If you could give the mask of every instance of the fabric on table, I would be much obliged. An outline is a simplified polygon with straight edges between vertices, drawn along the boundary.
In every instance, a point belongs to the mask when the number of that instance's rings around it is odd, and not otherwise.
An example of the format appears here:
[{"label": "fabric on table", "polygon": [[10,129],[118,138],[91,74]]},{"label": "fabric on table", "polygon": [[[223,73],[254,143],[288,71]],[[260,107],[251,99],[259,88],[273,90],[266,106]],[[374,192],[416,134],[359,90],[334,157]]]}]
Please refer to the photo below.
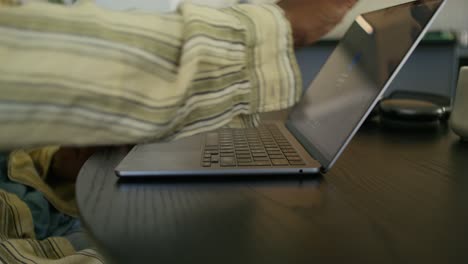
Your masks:
[{"label": "fabric on table", "polygon": [[60,212],[52,206],[43,194],[31,187],[10,180],[7,175],[8,173],[7,166],[9,154],[0,153],[0,189],[15,195],[20,199],[27,204],[31,212],[33,220],[35,233],[37,239],[41,240],[51,236],[62,236],[75,231],[80,228],[77,224],[79,222],[77,218],[66,215]]}]

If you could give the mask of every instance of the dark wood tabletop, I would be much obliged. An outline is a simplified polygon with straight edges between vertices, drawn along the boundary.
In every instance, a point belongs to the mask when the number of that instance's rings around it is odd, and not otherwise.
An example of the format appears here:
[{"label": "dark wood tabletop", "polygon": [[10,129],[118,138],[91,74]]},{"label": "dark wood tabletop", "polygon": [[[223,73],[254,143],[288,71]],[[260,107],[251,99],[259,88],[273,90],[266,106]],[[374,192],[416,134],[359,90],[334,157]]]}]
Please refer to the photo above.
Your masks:
[{"label": "dark wood tabletop", "polygon": [[388,130],[375,125],[366,125],[358,133],[332,170],[326,174],[305,179],[291,178],[262,180],[169,182],[162,181],[140,182],[120,182],[114,173],[114,168],[126,153],[115,149],[104,150],[94,155],[81,170],[77,183],[77,198],[82,219],[103,251],[115,261],[123,263],[328,263],[468,263],[468,144],[464,143],[445,126],[429,130]]}]

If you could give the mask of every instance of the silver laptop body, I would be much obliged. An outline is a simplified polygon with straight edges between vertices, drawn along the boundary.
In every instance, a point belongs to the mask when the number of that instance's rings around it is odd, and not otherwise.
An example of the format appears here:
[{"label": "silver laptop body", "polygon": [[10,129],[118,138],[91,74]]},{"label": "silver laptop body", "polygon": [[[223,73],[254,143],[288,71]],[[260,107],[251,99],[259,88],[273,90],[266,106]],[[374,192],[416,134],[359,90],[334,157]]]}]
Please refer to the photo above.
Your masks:
[{"label": "silver laptop body", "polygon": [[169,142],[136,145],[116,168],[116,175],[120,177],[153,177],[234,176],[289,175],[312,174],[327,171],[331,168],[418,44],[447,0],[418,0],[358,16],[307,90],[299,104],[294,107],[286,123],[280,122],[264,123],[260,129],[224,129]]}]

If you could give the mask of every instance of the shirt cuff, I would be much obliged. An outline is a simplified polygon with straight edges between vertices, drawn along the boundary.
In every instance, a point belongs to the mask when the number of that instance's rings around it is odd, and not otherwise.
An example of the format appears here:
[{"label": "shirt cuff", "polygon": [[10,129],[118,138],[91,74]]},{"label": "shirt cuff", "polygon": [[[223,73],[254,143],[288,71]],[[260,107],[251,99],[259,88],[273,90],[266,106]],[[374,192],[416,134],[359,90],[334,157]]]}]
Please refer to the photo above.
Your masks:
[{"label": "shirt cuff", "polygon": [[247,27],[246,43],[248,50],[247,55],[247,74],[249,74],[252,87],[252,95],[251,102],[253,112],[263,112],[281,110],[293,106],[300,98],[302,94],[302,81],[299,68],[295,57],[291,26],[286,18],[282,9],[275,5],[267,4],[262,5],[239,5],[232,8],[237,11],[238,17]]}]

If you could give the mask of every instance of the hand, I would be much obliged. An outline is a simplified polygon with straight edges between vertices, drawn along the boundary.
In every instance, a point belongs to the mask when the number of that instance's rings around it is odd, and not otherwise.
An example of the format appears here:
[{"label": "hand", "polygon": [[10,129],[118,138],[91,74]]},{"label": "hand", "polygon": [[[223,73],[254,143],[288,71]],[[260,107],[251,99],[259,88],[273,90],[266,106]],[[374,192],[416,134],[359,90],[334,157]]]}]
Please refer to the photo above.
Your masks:
[{"label": "hand", "polygon": [[87,160],[98,148],[96,147],[61,147],[55,154],[53,158],[49,174],[49,176],[55,179],[62,179],[70,181],[74,181],[76,178],[81,168]]},{"label": "hand", "polygon": [[339,24],[348,11],[353,7],[358,0],[283,0],[277,4],[284,10],[286,16],[289,20],[292,27],[295,46],[300,46],[312,44],[334,28],[338,24]]},{"label": "hand", "polygon": [[[103,146],[99,147],[61,147],[54,155],[50,169],[49,176],[54,180],[58,180],[75,181],[82,167],[89,158],[97,151],[108,147]],[[117,149],[128,152],[133,146],[114,146],[111,148]]]}]

